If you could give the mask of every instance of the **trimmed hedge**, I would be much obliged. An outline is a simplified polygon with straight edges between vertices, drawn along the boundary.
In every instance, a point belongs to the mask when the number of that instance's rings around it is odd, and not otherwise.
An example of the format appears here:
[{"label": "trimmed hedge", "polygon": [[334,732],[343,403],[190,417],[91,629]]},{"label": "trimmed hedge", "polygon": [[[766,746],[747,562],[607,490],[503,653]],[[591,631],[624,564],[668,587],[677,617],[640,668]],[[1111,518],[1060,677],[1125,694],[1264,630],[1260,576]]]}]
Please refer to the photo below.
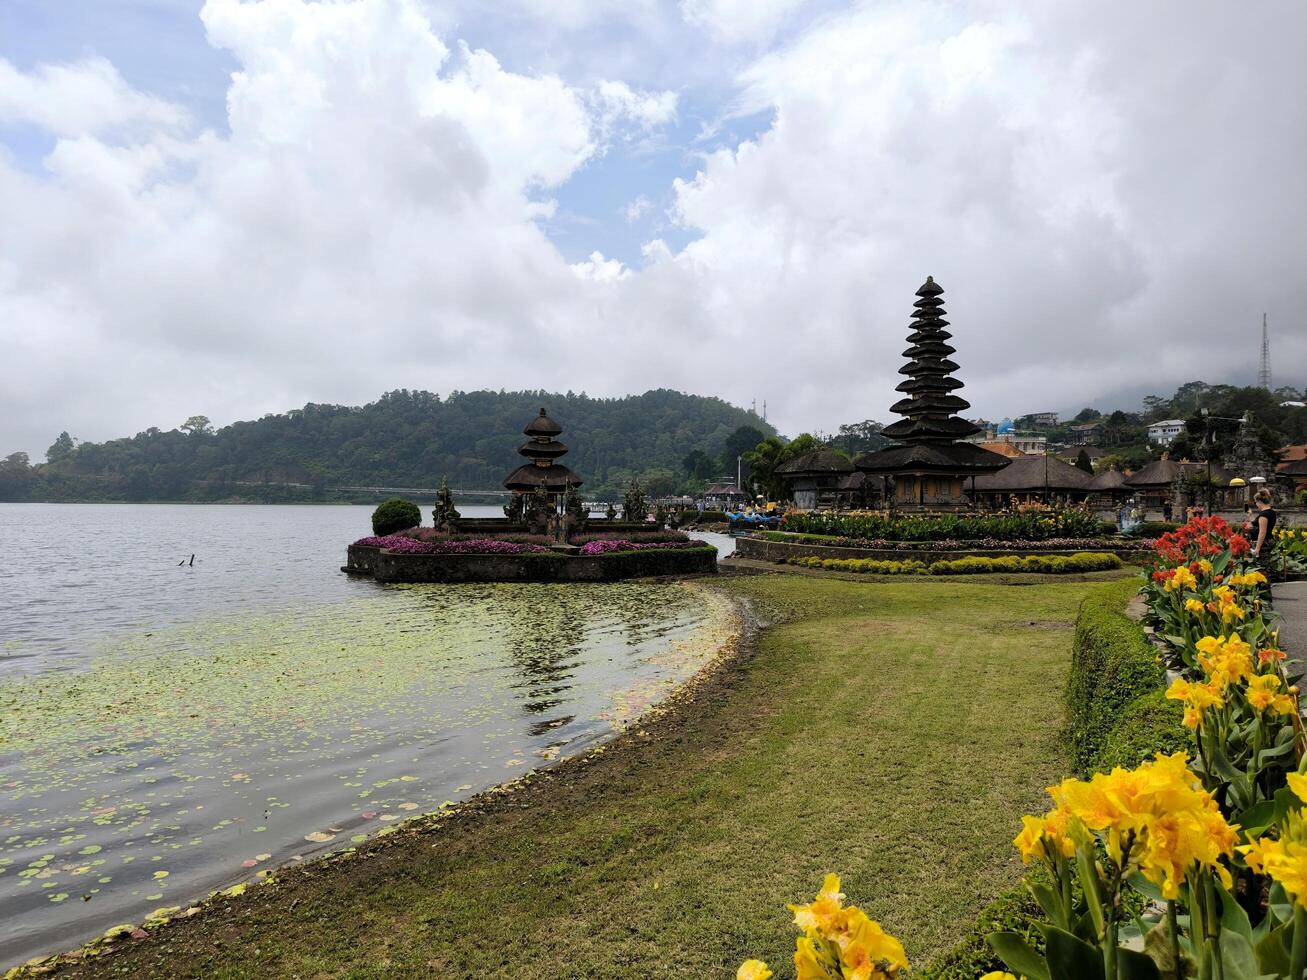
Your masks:
[{"label": "trimmed hedge", "polygon": [[1101,749],[1085,768],[1090,772],[1110,772],[1114,767],[1133,768],[1161,751],[1168,754],[1183,750],[1191,750],[1191,737],[1183,725],[1183,707],[1180,702],[1166,699],[1164,689],[1157,689],[1137,698],[1126,707],[1103,741]]},{"label": "trimmed hedge", "polygon": [[421,522],[421,513],[416,503],[400,498],[390,498],[376,508],[372,516],[373,535],[384,536],[419,526]]},{"label": "trimmed hedge", "polygon": [[1109,734],[1132,702],[1163,687],[1166,675],[1142,627],[1127,617],[1122,609],[1138,588],[1137,581],[1126,581],[1116,587],[1097,591],[1083,600],[1076,624],[1071,667],[1065,692],[1070,749],[1077,769],[1085,771],[1103,750]]},{"label": "trimmed hedge", "polygon": [[931,575],[980,574],[1003,572],[1029,572],[1045,574],[1062,574],[1120,569],[1123,563],[1116,554],[1079,552],[1069,556],[1046,556],[1042,555],[989,557],[975,556],[952,560],[939,560],[928,566]]},{"label": "trimmed hedge", "polygon": [[950,560],[938,560],[929,564],[915,560],[842,559],[805,556],[792,559],[788,563],[801,567],[869,574],[900,575],[957,575],[1003,573],[1067,574],[1117,569],[1122,568],[1123,562],[1114,554],[1081,552],[1070,556],[1045,556],[1041,555],[988,557],[975,556]]}]

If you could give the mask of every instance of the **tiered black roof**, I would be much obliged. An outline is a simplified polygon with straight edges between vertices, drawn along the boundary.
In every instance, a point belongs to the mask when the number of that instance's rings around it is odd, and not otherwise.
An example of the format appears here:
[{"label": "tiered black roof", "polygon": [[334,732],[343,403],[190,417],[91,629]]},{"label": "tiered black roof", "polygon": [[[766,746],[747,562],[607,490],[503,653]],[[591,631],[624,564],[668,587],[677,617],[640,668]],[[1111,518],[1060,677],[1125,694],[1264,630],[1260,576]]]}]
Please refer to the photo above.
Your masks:
[{"label": "tiered black roof", "polygon": [[578,487],[583,484],[578,474],[556,461],[568,452],[567,447],[553,437],[562,433],[562,427],[547,416],[546,411],[542,406],[538,416],[531,421],[522,432],[530,438],[517,452],[531,461],[515,469],[503,482],[507,489],[523,492],[532,492],[539,486],[551,493],[564,493],[569,486]]},{"label": "tiered black roof", "polygon": [[951,339],[941,298],[942,288],[930,277],[916,292],[913,330],[906,339],[910,345],[902,354],[908,360],[898,373],[908,376],[896,388],[906,396],[890,407],[892,412],[906,417],[884,428],[883,435],[904,444],[867,454],[856,461],[859,469],[870,472],[888,472],[918,469],[968,475],[999,470],[1008,464],[1006,458],[960,440],[980,432],[980,428],[955,414],[970,407],[969,403],[954,393],[964,385],[952,375],[960,367],[949,357],[957,351],[946,342]]}]

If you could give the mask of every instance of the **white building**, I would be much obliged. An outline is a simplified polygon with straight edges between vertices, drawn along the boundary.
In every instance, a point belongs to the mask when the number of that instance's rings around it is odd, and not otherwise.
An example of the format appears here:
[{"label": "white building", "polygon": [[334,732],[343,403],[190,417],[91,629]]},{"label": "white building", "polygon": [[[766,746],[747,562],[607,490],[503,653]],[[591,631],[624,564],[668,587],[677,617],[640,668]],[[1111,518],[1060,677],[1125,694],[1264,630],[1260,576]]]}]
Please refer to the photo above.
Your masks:
[{"label": "white building", "polygon": [[1148,436],[1149,442],[1168,446],[1185,428],[1185,420],[1177,419],[1159,421],[1148,425]]}]

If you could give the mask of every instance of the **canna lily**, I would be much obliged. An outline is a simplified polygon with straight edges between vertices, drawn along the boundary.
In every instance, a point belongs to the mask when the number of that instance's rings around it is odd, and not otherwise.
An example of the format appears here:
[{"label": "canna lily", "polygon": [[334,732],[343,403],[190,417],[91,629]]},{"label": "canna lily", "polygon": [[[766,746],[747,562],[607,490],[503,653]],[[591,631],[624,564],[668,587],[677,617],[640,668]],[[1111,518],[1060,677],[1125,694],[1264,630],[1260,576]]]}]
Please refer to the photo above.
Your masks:
[{"label": "canna lily", "polygon": [[788,905],[788,909],[794,913],[794,924],[803,930],[815,929],[823,933],[829,930],[842,909],[842,903],[845,896],[840,892],[840,878],[833,873],[826,876],[822,887],[813,902],[807,905]]},{"label": "canna lily", "polygon": [[774,975],[765,962],[757,959],[748,959],[737,969],[736,980],[768,980]]}]

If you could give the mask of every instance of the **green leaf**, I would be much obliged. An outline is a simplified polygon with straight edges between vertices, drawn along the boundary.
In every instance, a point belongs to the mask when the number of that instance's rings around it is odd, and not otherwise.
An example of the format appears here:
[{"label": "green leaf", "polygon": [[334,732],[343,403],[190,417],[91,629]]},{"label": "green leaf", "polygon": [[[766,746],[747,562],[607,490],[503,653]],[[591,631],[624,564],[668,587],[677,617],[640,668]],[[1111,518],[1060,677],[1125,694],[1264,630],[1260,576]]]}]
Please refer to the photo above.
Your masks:
[{"label": "green leaf", "polygon": [[1264,800],[1235,815],[1233,822],[1237,822],[1250,839],[1261,835],[1267,827],[1276,821],[1277,811],[1277,804],[1275,800]]},{"label": "green leaf", "polygon": [[1023,975],[1031,980],[1051,980],[1048,967],[1043,959],[1019,934],[1012,932],[998,932],[987,937],[987,942],[1008,968],[1018,975]]},{"label": "green leaf", "polygon": [[1144,953],[1128,949],[1118,949],[1118,977],[1122,980],[1161,980],[1161,975],[1157,964],[1149,956]]},{"label": "green leaf", "polygon": [[1263,972],[1278,975],[1289,975],[1291,963],[1289,948],[1289,934],[1292,926],[1286,922],[1272,929],[1255,943],[1254,950],[1258,968]]},{"label": "green leaf", "polygon": [[1275,974],[1263,974],[1259,968],[1253,948],[1247,939],[1237,933],[1222,931],[1220,936],[1221,964],[1224,980],[1275,980]]},{"label": "green leaf", "polygon": [[1247,914],[1243,908],[1218,879],[1215,883],[1216,891],[1219,896],[1222,910],[1220,919],[1222,940],[1223,944],[1227,935],[1236,934],[1240,936],[1251,945],[1252,939],[1252,926]]},{"label": "green leaf", "polygon": [[1076,978],[1080,980],[1103,980],[1104,974],[1102,956],[1096,948],[1065,931],[1050,925],[1043,925],[1042,929],[1045,935],[1047,947],[1046,959],[1050,976],[1061,978]]}]

